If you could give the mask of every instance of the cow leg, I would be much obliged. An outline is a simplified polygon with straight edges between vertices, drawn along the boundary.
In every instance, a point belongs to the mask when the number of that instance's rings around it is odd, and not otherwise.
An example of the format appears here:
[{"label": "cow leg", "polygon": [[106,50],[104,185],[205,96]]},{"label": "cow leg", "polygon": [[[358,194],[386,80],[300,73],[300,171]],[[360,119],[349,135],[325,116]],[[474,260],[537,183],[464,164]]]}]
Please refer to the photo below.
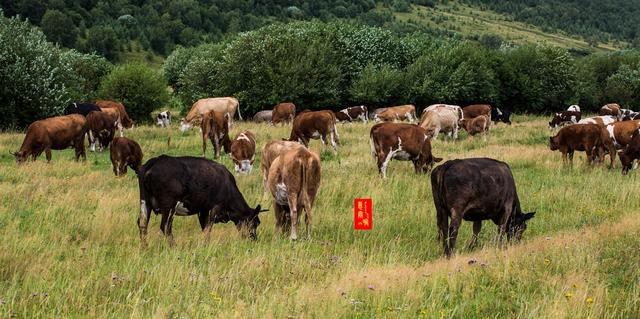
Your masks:
[{"label": "cow leg", "polygon": [[312,210],[312,206],[308,199],[307,201],[308,202],[304,204],[305,216],[305,226],[306,238],[309,240],[311,238],[311,234]]},{"label": "cow leg", "polygon": [[567,151],[562,151],[562,156],[563,164],[566,165],[567,163]]},{"label": "cow leg", "polygon": [[572,166],[573,163],[574,151],[572,150],[568,152],[569,161]]},{"label": "cow leg", "polygon": [[[44,151],[45,151],[47,163],[51,163],[50,162],[52,158],[52,155],[50,146],[46,146]],[[34,156],[33,160],[35,161],[35,154],[34,152]],[[76,161],[77,159],[77,154],[76,156]]]},{"label": "cow leg", "polygon": [[291,225],[291,230],[290,239],[294,241],[298,238],[297,234],[298,218],[298,199],[296,194],[292,194],[294,195],[290,195],[288,200],[289,204],[290,211]]},{"label": "cow leg", "polygon": [[454,252],[458,233],[459,228],[461,220],[461,218],[457,216],[457,215],[454,209],[451,209],[451,216],[452,216],[450,225],[449,226],[448,238],[449,242],[449,250],[448,254],[445,250],[445,255],[446,253],[448,257],[449,256]]},{"label": "cow leg", "polygon": [[207,140],[206,134],[203,134],[202,139],[202,157],[205,158],[206,158],[206,154]]},{"label": "cow leg", "polygon": [[95,152],[95,146],[96,138],[93,134],[92,130],[89,130],[88,133],[88,137],[90,145],[90,150],[91,152]]},{"label": "cow leg", "polygon": [[218,137],[216,136],[218,135],[214,136],[214,159],[219,159],[220,149],[220,143]]},{"label": "cow leg", "polygon": [[323,147],[322,148],[322,152],[326,152],[326,135],[322,134],[320,137],[321,142]]},{"label": "cow leg", "polygon": [[167,236],[168,242],[170,247],[174,247],[175,243],[172,232],[172,224],[175,213],[175,209],[171,209],[169,212],[167,220],[165,226],[165,235]]},{"label": "cow leg", "polygon": [[[205,225],[203,228],[203,230],[205,234],[205,240],[209,242],[211,230],[213,226],[214,222],[214,218],[220,213],[221,208],[218,204],[209,211],[207,217]],[[201,225],[202,227],[202,223],[201,221]]]},{"label": "cow leg", "polygon": [[333,131],[335,132],[331,132],[330,135],[331,142],[334,154],[337,154],[337,146],[338,142],[337,135],[337,131]]},{"label": "cow leg", "polygon": [[275,233],[280,235],[283,231],[284,221],[284,212],[281,205],[277,204],[274,200],[273,204],[273,208],[275,213],[275,222],[276,220],[275,229]]},{"label": "cow leg", "polygon": [[147,241],[146,239],[149,220],[151,208],[146,202],[145,200],[140,200],[140,213],[139,217],[137,221],[139,229],[142,248],[147,247]]},{"label": "cow leg", "polygon": [[473,226],[473,233],[472,238],[468,246],[469,249],[475,248],[477,245],[478,236],[480,231],[481,231],[482,221],[474,221]]}]

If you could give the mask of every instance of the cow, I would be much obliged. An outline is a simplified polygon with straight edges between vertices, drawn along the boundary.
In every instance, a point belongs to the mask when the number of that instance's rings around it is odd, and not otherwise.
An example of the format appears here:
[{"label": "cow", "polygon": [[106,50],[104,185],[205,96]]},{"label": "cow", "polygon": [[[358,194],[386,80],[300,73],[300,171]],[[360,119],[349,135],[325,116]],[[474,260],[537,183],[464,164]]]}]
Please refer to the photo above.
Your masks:
[{"label": "cow", "polygon": [[30,155],[33,161],[44,151],[46,155],[47,163],[50,163],[52,157],[51,150],[63,150],[70,147],[75,148],[75,160],[78,161],[81,155],[85,161],[86,159],[84,144],[85,135],[88,129],[86,118],[82,115],[78,114],[72,114],[68,115],[53,117],[36,121],[30,124],[27,129],[25,137],[19,151],[13,153],[18,164],[25,162]]},{"label": "cow", "polygon": [[224,114],[228,112],[228,126],[231,127],[233,118],[237,111],[239,119],[242,120],[239,107],[239,103],[237,99],[232,97],[218,97],[216,98],[206,98],[196,101],[186,116],[181,121],[180,131],[185,132],[190,129],[194,125],[196,125],[203,120],[204,115],[212,111],[216,111]]},{"label": "cow", "polygon": [[414,105],[402,105],[400,106],[396,106],[388,107],[384,110],[374,115],[374,121],[376,122],[385,121],[383,122],[402,121],[406,120],[412,123],[416,118],[416,109]]},{"label": "cow", "polygon": [[133,128],[134,122],[128,115],[123,104],[118,102],[107,100],[97,100],[94,102],[103,112],[107,109],[113,109],[117,110],[118,117],[119,121],[118,127],[120,132],[120,137],[124,137],[124,128]]},{"label": "cow", "polygon": [[386,110],[387,108],[385,107],[380,108],[374,109],[374,111],[369,113],[369,119],[371,120],[375,120],[376,115]]},{"label": "cow", "polygon": [[267,183],[268,172],[272,162],[280,155],[290,150],[300,148],[304,148],[304,146],[298,142],[292,141],[273,141],[266,144],[263,148],[261,155],[260,165],[263,178],[263,183],[266,191],[268,190]]},{"label": "cow", "polygon": [[232,221],[243,236],[248,236],[252,239],[257,239],[257,228],[260,223],[258,214],[263,211],[259,204],[254,208],[250,208],[239,190],[232,174],[222,165],[207,159],[195,157],[173,157],[164,155],[147,160],[137,175],[140,194],[140,214],[137,222],[139,229],[142,247],[147,247],[146,235],[151,211],[162,215],[161,229],[166,236],[171,247],[175,245],[172,233],[172,224],[174,216],[184,216],[197,215],[202,229],[208,239],[213,224]]},{"label": "cow", "polygon": [[170,127],[171,123],[171,115],[170,111],[163,111],[158,114],[156,120],[157,118],[157,125],[163,127]]},{"label": "cow", "polygon": [[603,116],[607,115],[617,117],[615,118],[620,119],[620,110],[621,108],[619,104],[614,103],[610,103],[605,105],[600,109],[598,115]]},{"label": "cow", "polygon": [[443,241],[444,253],[448,258],[454,251],[459,228],[462,220],[473,221],[473,235],[469,246],[473,248],[476,244],[483,220],[491,220],[498,226],[500,242],[507,235],[508,240],[520,240],[527,226],[527,221],[534,217],[535,212],[523,214],[521,208],[514,179],[508,164],[489,158],[471,158],[451,160],[435,168],[431,176],[431,186],[436,213],[438,232],[438,238]]},{"label": "cow", "polygon": [[114,174],[117,176],[124,176],[127,172],[127,166],[129,167],[137,173],[139,173],[142,164],[143,154],[141,147],[136,141],[123,137],[117,137],[113,139],[110,149],[110,157]]},{"label": "cow", "polygon": [[562,153],[563,163],[567,164],[567,154],[568,159],[572,164],[574,151],[585,151],[590,164],[594,164],[603,159],[604,143],[603,128],[596,124],[576,124],[561,128],[555,136],[549,138],[549,146],[551,151],[559,150]]},{"label": "cow", "polygon": [[605,116],[597,116],[580,120],[577,124],[596,124],[602,127],[604,127],[617,121],[617,118],[613,116],[607,115]]},{"label": "cow", "polygon": [[512,124],[510,120],[510,118],[511,112],[507,110],[500,110],[502,109],[495,107],[497,108],[492,108],[491,113],[491,118],[492,122],[499,123],[497,122],[502,122],[508,125]]},{"label": "cow", "polygon": [[90,112],[100,112],[101,110],[98,106],[92,103],[70,103],[65,107],[64,111],[64,115],[76,114],[80,114],[86,117]]},{"label": "cow", "polygon": [[474,136],[479,133],[480,133],[482,137],[486,140],[486,135],[489,130],[491,122],[490,117],[486,115],[481,115],[468,119],[466,118],[462,120],[462,127],[468,132],[469,136]]},{"label": "cow", "polygon": [[272,121],[273,110],[264,110],[258,112],[252,117],[252,121],[258,123],[264,122],[265,123],[271,123]]},{"label": "cow", "polygon": [[620,109],[620,110],[618,118],[619,121],[628,120],[630,120],[638,114],[639,113],[629,109]]},{"label": "cow", "polygon": [[429,135],[425,129],[417,125],[402,123],[380,123],[373,126],[370,131],[370,136],[371,152],[377,160],[378,169],[383,178],[386,178],[386,170],[389,163],[392,159],[403,161],[411,161],[413,162],[416,173],[429,172],[435,163],[440,162],[442,158],[433,157]]},{"label": "cow", "polygon": [[581,111],[579,106],[577,105],[572,105],[568,107],[566,111],[573,112],[578,112],[580,113]]},{"label": "cow", "polygon": [[211,111],[204,115],[201,123],[202,137],[203,142],[202,146],[204,158],[206,155],[206,151],[207,139],[209,139],[213,145],[214,149],[214,159],[218,159],[219,157],[221,145],[227,155],[230,151],[231,142],[229,136],[229,123],[228,118],[231,116],[227,113]]},{"label": "cow", "polygon": [[464,119],[472,119],[479,116],[484,115],[488,117],[490,121],[491,119],[492,107],[488,104],[476,104],[472,105],[469,105],[462,108],[463,116]]},{"label": "cow", "polygon": [[99,150],[100,152],[110,144],[114,137],[117,124],[117,118],[106,112],[92,112],[87,115],[86,119],[88,127],[88,133],[90,149],[93,153],[96,149],[96,142],[99,142]]},{"label": "cow", "polygon": [[306,238],[309,239],[311,235],[312,208],[321,183],[321,168],[319,156],[305,148],[295,148],[284,153],[277,157],[270,166],[267,181],[268,187],[273,197],[273,206],[276,217],[276,232],[282,232],[283,228],[290,228],[290,240],[298,240],[297,229],[299,215],[304,209],[305,213],[305,228]]},{"label": "cow", "polygon": [[350,122],[360,120],[365,123],[368,123],[368,110],[366,106],[362,105],[360,106],[355,106],[343,109],[338,112],[334,112],[337,120],[343,122]]},{"label": "cow", "polygon": [[552,119],[549,123],[549,129],[551,130],[565,125],[576,124],[581,120],[581,113],[573,111],[561,111],[563,112],[556,113]]},{"label": "cow", "polygon": [[235,166],[235,172],[240,173],[251,173],[253,163],[255,159],[256,141],[255,136],[252,132],[247,130],[238,134],[235,139],[231,141],[230,148],[230,156]]},{"label": "cow", "polygon": [[296,115],[296,107],[294,103],[284,102],[285,103],[280,103],[274,106],[272,113],[272,124],[275,125],[279,123],[292,123]]},{"label": "cow", "polygon": [[636,120],[640,120],[640,112],[632,112],[623,116],[621,120],[623,121]]},{"label": "cow", "polygon": [[322,110],[320,111],[314,111],[302,112],[295,117],[289,141],[298,141],[308,147],[310,139],[320,139],[323,145],[323,151],[326,151],[327,136],[329,136],[329,140],[333,148],[334,155],[337,153],[337,146],[339,143],[339,135],[335,124],[336,120],[333,111]]},{"label": "cow", "polygon": [[632,120],[626,121],[615,122],[606,126],[603,131],[604,137],[603,139],[605,146],[611,157],[611,162],[609,168],[613,168],[617,149],[623,149],[631,142],[633,134],[640,128],[640,120]]},{"label": "cow", "polygon": [[457,106],[441,104],[432,105],[424,110],[421,116],[419,126],[425,129],[430,137],[435,140],[440,132],[441,131],[446,133],[450,138],[457,139],[458,137],[458,132],[461,122],[463,119],[463,112],[461,108]]},{"label": "cow", "polygon": [[634,131],[631,139],[623,151],[620,151],[619,155],[622,166],[622,174],[626,175],[631,168],[636,166],[638,158],[640,160],[640,129]]}]

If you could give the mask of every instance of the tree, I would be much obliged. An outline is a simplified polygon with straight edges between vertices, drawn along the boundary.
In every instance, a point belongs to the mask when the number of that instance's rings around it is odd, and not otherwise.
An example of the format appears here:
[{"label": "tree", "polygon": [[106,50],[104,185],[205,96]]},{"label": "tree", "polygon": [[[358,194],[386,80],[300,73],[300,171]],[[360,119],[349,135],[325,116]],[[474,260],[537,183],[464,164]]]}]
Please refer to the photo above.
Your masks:
[{"label": "tree", "polygon": [[120,43],[114,28],[108,25],[106,26],[94,26],[88,29],[85,47],[85,52],[95,52],[102,55],[112,61],[118,60],[120,49]]},{"label": "tree", "polygon": [[51,9],[46,11],[46,12],[42,18],[41,24],[41,28],[49,41],[55,42],[66,47],[74,47],[78,33],[78,29],[70,18],[62,12],[54,9]]}]

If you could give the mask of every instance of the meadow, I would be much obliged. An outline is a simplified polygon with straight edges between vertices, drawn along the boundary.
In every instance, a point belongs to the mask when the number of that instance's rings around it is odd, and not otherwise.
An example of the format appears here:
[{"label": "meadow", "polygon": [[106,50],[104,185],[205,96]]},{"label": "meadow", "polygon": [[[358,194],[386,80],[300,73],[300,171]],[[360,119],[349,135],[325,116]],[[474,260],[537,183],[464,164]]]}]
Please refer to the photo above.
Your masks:
[{"label": "meadow", "polygon": [[[196,217],[176,217],[173,224],[177,246],[170,249],[159,228],[160,217],[151,218],[148,249],[141,249],[136,222],[139,211],[138,184],[133,171],[121,179],[113,176],[108,152],[89,154],[86,162],[74,163],[71,150],[54,151],[51,165],[41,158],[17,167],[10,152],[19,149],[24,134],[7,132],[0,134],[0,317],[35,318],[67,317],[200,318],[340,318],[640,318],[640,202],[638,198],[638,171],[622,177],[619,161],[614,169],[587,166],[584,153],[576,153],[573,166],[563,166],[560,153],[548,150],[547,118],[515,115],[512,126],[494,125],[487,141],[461,133],[461,141],[434,141],[434,155],[448,159],[488,156],[508,162],[512,169],[524,211],[537,211],[520,243],[501,248],[496,245],[497,228],[489,221],[485,221],[477,250],[464,248],[471,235],[471,223],[462,223],[456,257],[443,259],[442,244],[436,241],[436,224],[429,175],[416,175],[410,162],[391,161],[386,181],[380,178],[370,150],[368,133],[372,123],[338,125],[342,144],[337,155],[322,153],[322,182],[315,206],[312,239],[290,242],[287,236],[275,236],[273,211],[262,213],[257,242],[241,238],[232,223],[214,225],[209,242],[205,242]],[[125,132],[141,144],[146,160],[161,154],[201,156],[201,138],[196,129],[182,135],[175,125],[169,130],[145,125]],[[259,151],[266,142],[289,136],[290,126],[280,127],[238,122],[231,130],[233,136],[245,128],[256,132],[259,150],[252,174],[236,176],[237,184],[250,206],[271,207],[271,196],[263,191]],[[353,231],[353,198],[373,198],[373,231]],[[232,170],[232,161],[225,155],[219,161]],[[320,151],[320,141],[311,141],[311,148]],[[211,144],[206,157],[212,158]]]}]

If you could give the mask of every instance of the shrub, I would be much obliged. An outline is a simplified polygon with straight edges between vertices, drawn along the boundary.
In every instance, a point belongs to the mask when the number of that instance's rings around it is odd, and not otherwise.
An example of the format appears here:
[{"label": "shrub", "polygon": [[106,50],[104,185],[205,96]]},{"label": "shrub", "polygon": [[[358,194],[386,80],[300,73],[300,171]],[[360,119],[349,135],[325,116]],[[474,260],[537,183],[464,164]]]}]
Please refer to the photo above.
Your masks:
[{"label": "shrub", "polygon": [[179,46],[168,56],[163,65],[163,73],[168,84],[176,89],[180,76],[190,61],[192,57],[194,51],[199,49],[186,48]]},{"label": "shrub", "polygon": [[83,54],[72,50],[65,52],[65,55],[69,60],[73,69],[77,76],[80,92],[83,98],[88,99],[94,99],[97,90],[102,78],[110,72],[113,66],[108,60],[101,56],[94,54]]},{"label": "shrub", "polygon": [[218,72],[222,59],[222,55],[223,45],[203,45],[192,49],[191,58],[180,73],[176,86],[176,93],[182,103],[182,108],[183,114],[187,113],[194,102],[201,98],[217,96],[222,94],[219,90],[219,83]]},{"label": "shrub", "polygon": [[634,67],[625,64],[620,67],[617,72],[609,77],[606,82],[606,96],[609,101],[619,103],[622,107],[627,108],[638,109],[640,106],[640,64],[636,64]]},{"label": "shrub", "polygon": [[156,108],[162,107],[168,102],[169,96],[163,77],[157,72],[150,69],[146,66],[138,63],[120,65],[114,68],[103,80],[98,91],[98,96],[101,98],[114,100],[122,102],[127,109],[127,113],[137,122],[149,122],[151,119],[150,113]]},{"label": "shrub", "polygon": [[354,82],[350,89],[351,99],[358,104],[364,104],[370,106],[384,106],[395,105],[407,102],[406,97],[406,85],[403,72],[388,65],[384,65],[380,67],[376,67],[373,65],[369,65],[361,72],[359,77]]}]

